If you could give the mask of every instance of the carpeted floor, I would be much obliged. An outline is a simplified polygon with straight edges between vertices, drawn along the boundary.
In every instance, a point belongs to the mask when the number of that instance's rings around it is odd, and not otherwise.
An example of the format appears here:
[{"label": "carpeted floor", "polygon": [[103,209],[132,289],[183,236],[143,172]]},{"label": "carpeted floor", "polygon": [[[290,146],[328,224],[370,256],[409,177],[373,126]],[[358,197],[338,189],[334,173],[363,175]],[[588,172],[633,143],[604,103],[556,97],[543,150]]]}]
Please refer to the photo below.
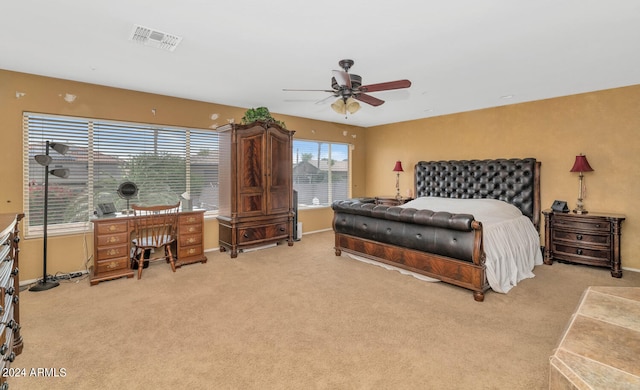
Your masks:
[{"label": "carpeted floor", "polygon": [[[223,253],[210,252],[208,263],[185,266],[173,274],[166,263],[152,263],[140,279],[118,279],[91,287],[86,279],[43,292],[22,291],[20,303],[24,350],[11,367],[24,368],[25,376],[9,378],[11,389],[471,389],[542,389],[548,386],[549,359],[586,286],[640,286],[640,274],[626,271],[622,279],[612,278],[606,269],[564,264],[535,267],[536,278],[525,280],[507,294],[488,292],[483,303],[474,302],[471,291],[441,283],[430,283],[334,254],[332,232],[305,235],[300,243],[241,254],[236,260]],[[54,377],[30,376],[31,369],[57,369]]]}]

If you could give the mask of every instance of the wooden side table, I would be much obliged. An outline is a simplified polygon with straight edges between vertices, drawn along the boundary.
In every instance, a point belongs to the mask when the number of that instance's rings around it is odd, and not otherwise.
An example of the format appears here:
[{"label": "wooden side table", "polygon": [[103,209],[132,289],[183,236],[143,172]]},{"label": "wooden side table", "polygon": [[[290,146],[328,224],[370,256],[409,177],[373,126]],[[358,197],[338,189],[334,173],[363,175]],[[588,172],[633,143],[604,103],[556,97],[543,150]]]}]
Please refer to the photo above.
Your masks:
[{"label": "wooden side table", "polygon": [[394,206],[398,206],[406,203],[414,199],[412,198],[402,197],[398,199],[394,196],[378,196],[376,197],[375,198],[375,204],[377,205]]},{"label": "wooden side table", "polygon": [[622,274],[620,253],[621,223],[625,220],[625,216],[616,214],[589,213],[585,214],[564,213],[554,212],[550,210],[544,210],[545,222],[545,240],[544,263],[550,265],[555,260],[610,268],[612,277],[621,278]]}]

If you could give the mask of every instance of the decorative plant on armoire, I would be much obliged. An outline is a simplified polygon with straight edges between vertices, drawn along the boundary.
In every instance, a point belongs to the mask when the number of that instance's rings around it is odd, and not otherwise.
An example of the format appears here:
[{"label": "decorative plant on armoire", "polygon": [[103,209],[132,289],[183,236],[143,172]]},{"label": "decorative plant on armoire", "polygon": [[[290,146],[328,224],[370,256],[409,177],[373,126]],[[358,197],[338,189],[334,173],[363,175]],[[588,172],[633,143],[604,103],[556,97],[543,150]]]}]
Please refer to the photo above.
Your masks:
[{"label": "decorative plant on armoire", "polygon": [[280,126],[284,129],[286,129],[285,123],[276,119],[272,117],[267,107],[259,107],[257,108],[251,108],[246,111],[242,119],[242,124],[248,124],[252,123],[256,121],[262,121],[268,123],[274,123]]}]

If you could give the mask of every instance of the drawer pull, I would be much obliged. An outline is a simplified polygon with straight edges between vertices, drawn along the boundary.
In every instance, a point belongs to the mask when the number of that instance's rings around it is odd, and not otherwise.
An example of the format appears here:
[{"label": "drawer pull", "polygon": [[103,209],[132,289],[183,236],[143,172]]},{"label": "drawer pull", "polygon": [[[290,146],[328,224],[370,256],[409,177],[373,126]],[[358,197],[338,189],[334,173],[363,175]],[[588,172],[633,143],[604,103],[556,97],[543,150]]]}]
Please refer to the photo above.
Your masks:
[{"label": "drawer pull", "polygon": [[10,362],[13,362],[15,359],[15,354],[16,353],[12,352],[4,359]]},{"label": "drawer pull", "polygon": [[577,253],[578,255],[582,255],[583,253],[582,249],[577,249]]},{"label": "drawer pull", "polygon": [[247,232],[243,233],[243,237],[246,238],[247,238],[250,236],[246,233]]},{"label": "drawer pull", "polygon": [[594,225],[597,227],[595,228],[599,228],[602,226],[599,224]]},{"label": "drawer pull", "polygon": [[579,234],[576,236],[577,240],[581,240],[583,239],[583,235],[581,234]]},{"label": "drawer pull", "polygon": [[284,227],[280,227],[280,231],[283,232],[286,230]]}]

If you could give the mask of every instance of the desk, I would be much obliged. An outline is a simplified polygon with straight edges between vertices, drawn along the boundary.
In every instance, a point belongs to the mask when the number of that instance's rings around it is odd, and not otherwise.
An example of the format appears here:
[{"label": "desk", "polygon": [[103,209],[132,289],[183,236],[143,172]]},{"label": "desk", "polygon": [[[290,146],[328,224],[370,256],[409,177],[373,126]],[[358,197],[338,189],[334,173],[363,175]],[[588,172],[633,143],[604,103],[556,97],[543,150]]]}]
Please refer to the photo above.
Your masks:
[{"label": "desk", "polygon": [[[95,285],[100,282],[123,277],[132,278],[135,272],[130,267],[131,241],[131,233],[135,230],[134,218],[139,218],[132,215],[118,215],[116,216],[102,217],[92,220],[94,227],[94,271],[89,284]],[[178,215],[178,223],[175,255],[176,257],[176,267],[197,262],[206,263],[207,259],[204,253],[203,229],[204,225],[204,210],[197,210],[193,211],[181,211]]]}]

